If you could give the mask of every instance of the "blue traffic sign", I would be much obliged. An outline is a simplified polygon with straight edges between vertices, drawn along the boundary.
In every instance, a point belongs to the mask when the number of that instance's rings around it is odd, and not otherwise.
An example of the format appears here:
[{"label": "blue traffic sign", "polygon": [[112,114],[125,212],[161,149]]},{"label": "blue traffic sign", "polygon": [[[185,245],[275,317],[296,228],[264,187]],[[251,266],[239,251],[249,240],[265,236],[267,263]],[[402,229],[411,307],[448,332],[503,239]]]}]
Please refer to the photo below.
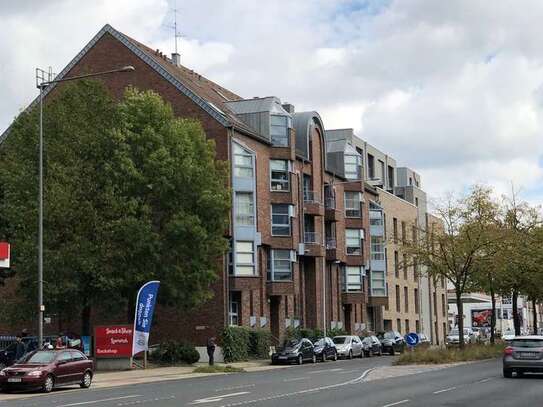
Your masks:
[{"label": "blue traffic sign", "polygon": [[410,333],[405,336],[405,340],[407,344],[408,345],[412,347],[417,346],[419,342],[419,336],[415,333]]}]

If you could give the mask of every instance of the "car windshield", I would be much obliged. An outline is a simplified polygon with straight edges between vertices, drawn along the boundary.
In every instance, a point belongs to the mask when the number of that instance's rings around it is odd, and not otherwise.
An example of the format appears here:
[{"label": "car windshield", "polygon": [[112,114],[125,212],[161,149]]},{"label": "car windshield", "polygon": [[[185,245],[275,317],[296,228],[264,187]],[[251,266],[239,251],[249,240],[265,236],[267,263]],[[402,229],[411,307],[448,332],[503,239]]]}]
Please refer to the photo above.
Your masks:
[{"label": "car windshield", "polygon": [[316,340],[314,344],[314,346],[324,346],[326,342],[327,341],[323,338]]},{"label": "car windshield", "polygon": [[283,345],[284,348],[293,348],[299,345],[301,341],[294,339],[291,340],[286,340]]},{"label": "car windshield", "polygon": [[514,347],[536,348],[543,348],[543,340],[531,339],[516,339],[512,341],[511,345]]},{"label": "car windshield", "polygon": [[55,358],[56,357],[56,353],[55,352],[45,351],[39,351],[28,355],[23,361],[23,363],[30,364],[48,364],[52,362]]},{"label": "car windshield", "polygon": [[334,344],[345,344],[347,341],[347,337],[340,336],[338,337],[334,337],[333,340]]},{"label": "car windshield", "polygon": [[394,339],[395,337],[395,336],[394,332],[387,332],[384,334],[384,338],[387,339]]}]

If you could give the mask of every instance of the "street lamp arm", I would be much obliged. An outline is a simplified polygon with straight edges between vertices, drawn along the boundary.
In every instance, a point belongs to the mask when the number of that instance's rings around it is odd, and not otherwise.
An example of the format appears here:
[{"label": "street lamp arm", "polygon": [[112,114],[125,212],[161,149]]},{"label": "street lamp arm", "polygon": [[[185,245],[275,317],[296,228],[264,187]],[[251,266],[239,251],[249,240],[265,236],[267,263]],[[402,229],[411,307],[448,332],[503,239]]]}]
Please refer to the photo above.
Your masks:
[{"label": "street lamp arm", "polygon": [[132,65],[128,65],[123,67],[111,70],[99,72],[80,75],[65,78],[50,80],[52,81],[43,82],[36,87],[40,88],[44,88],[54,83],[64,82],[76,80],[83,79],[91,77],[100,76],[114,73],[127,72],[131,72],[136,70]]}]

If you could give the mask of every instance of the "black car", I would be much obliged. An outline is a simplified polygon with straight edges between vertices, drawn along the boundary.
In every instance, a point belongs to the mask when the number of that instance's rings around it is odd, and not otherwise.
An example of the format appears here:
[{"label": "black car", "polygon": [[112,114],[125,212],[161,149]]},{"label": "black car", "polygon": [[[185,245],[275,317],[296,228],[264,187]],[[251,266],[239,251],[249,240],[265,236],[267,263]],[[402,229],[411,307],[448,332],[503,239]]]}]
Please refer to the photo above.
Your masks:
[{"label": "black car", "polygon": [[286,363],[290,363],[294,362],[301,365],[305,361],[309,361],[316,364],[316,357],[313,344],[309,339],[303,338],[301,339],[294,339],[286,341],[278,352],[273,353],[271,359],[272,364]]},{"label": "black car", "polygon": [[397,352],[402,353],[405,351],[406,345],[405,341],[403,337],[399,332],[395,331],[387,331],[389,332],[379,333],[378,338],[381,342],[382,348],[382,352],[387,354],[393,355]]},{"label": "black car", "polygon": [[314,352],[317,358],[324,362],[327,360],[332,360],[337,361],[338,358],[336,346],[332,340],[332,339],[328,337],[324,337],[319,339],[315,341],[314,346]]},{"label": "black car", "polygon": [[380,340],[374,335],[364,337],[360,337],[362,341],[364,354],[367,357],[376,355],[381,356],[382,354],[382,346]]}]

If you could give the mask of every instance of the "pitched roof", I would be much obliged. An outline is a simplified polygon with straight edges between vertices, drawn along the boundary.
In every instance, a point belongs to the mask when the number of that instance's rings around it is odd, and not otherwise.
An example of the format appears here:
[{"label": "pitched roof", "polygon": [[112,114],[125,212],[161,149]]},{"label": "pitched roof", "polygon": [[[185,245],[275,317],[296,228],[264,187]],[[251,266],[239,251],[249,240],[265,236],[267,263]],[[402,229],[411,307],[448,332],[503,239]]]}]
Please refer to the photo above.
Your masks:
[{"label": "pitched roof", "polygon": [[[238,130],[261,141],[269,142],[258,134],[237,117],[225,102],[242,99],[241,97],[199,74],[183,66],[174,65],[170,59],[159,54],[154,50],[118,31],[107,23],[58,75],[56,79],[62,79],[96,43],[107,33],[111,35],[122,43],[159,74],[219,122],[226,127],[234,127]],[[57,85],[53,83],[44,90],[44,97]],[[11,126],[0,136],[0,144],[5,139],[10,130]],[[39,102],[39,96],[26,108],[29,109]]]}]

